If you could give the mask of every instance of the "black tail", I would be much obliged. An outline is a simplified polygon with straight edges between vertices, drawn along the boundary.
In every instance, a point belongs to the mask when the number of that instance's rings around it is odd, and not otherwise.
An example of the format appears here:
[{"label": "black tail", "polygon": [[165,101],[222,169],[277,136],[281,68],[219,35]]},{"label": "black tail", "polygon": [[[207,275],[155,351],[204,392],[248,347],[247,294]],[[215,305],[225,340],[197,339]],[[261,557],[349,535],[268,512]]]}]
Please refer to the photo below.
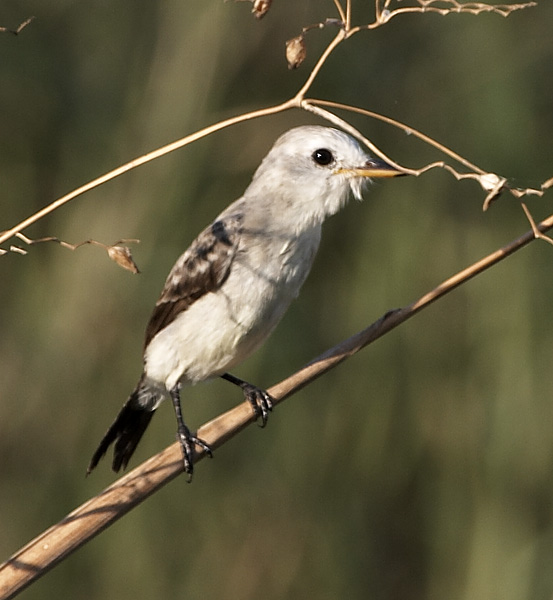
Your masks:
[{"label": "black tail", "polygon": [[87,470],[87,476],[95,468],[108,449],[111,444],[115,442],[112,469],[117,473],[121,468],[125,469],[129,461],[152,418],[154,411],[144,408],[139,401],[140,383],[124,405],[115,420],[106,433],[92,457]]}]

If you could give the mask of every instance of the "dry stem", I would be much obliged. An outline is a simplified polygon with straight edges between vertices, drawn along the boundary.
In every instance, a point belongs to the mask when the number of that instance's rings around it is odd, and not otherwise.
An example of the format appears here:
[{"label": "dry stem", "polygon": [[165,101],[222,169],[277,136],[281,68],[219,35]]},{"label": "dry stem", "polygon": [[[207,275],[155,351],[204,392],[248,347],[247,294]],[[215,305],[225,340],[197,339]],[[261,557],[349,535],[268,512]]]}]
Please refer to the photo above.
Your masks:
[{"label": "dry stem", "polygon": [[[180,444],[174,443],[142,464],[72,512],[61,521],[44,532],[16,553],[0,566],[0,600],[6,600],[13,597],[50,569],[144,500],[183,472]],[[407,307],[390,311],[368,327],[320,355],[303,368],[268,390],[278,404],[414,315],[432,303],[478,274],[493,266],[541,235],[553,226],[553,214],[520,237],[448,279]],[[239,405],[204,425],[198,431],[198,436],[205,441],[215,450],[255,420],[248,401]],[[196,463],[205,456],[201,453],[196,456]]]}]

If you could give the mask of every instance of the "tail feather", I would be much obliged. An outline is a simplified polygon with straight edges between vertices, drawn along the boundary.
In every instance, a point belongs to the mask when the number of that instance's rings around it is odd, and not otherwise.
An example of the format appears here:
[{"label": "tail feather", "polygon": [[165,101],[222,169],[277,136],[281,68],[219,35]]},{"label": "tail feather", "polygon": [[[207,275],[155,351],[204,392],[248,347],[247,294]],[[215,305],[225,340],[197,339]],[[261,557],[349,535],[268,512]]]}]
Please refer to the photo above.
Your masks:
[{"label": "tail feather", "polygon": [[150,410],[141,405],[139,401],[139,388],[138,386],[123,406],[113,423],[107,431],[93,455],[87,469],[87,476],[95,468],[110,446],[115,443],[112,469],[117,473],[121,468],[125,469],[153,416],[155,410]]}]

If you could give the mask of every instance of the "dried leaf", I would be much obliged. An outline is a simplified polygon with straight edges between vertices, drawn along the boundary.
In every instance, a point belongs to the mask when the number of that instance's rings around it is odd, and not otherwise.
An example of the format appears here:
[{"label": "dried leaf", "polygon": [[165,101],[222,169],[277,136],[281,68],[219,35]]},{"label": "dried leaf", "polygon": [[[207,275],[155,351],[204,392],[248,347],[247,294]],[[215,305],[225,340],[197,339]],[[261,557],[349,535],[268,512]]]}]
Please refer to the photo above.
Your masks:
[{"label": "dried leaf", "polygon": [[286,57],[289,69],[295,69],[299,67],[306,58],[306,47],[303,34],[291,39],[286,42]]},{"label": "dried leaf", "polygon": [[501,187],[506,183],[506,179],[494,173],[484,173],[479,176],[479,182],[483,189],[487,192],[491,192]]},{"label": "dried leaf", "polygon": [[252,12],[257,19],[260,19],[267,13],[271,6],[273,0],[253,0]]},{"label": "dried leaf", "polygon": [[257,19],[261,19],[269,10],[272,4],[272,0],[234,0],[238,2],[248,1],[252,3],[252,13]]},{"label": "dried leaf", "polygon": [[120,246],[116,245],[107,247],[107,250],[109,258],[125,269],[136,274],[140,272],[132,257],[130,249],[126,246]]},{"label": "dried leaf", "polygon": [[482,187],[488,194],[484,201],[483,207],[483,211],[487,210],[492,202],[497,199],[503,190],[506,182],[506,179],[493,173],[484,173],[477,178]]}]

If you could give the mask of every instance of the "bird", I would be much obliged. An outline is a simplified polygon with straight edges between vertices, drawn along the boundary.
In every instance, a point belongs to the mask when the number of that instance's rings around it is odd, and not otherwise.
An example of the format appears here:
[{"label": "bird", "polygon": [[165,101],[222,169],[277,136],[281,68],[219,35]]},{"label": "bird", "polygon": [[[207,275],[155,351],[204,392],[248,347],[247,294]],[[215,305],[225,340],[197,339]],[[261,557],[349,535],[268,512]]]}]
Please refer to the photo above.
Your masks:
[{"label": "bird", "polygon": [[182,449],[183,467],[190,481],[194,470],[195,445],[212,455],[210,446],[191,432],[184,421],[181,405],[181,387],[220,377],[240,387],[261,426],[265,426],[274,401],[266,391],[229,373],[259,348],[272,332],[298,293],[311,268],[320,243],[322,223],[342,208],[351,195],[360,201],[366,183],[373,178],[400,176],[403,171],[368,155],[354,138],[340,130],[325,126],[311,125],[292,128],[280,136],[260,164],[243,195],[227,207],[200,233],[172,267],[146,328],[143,358],[143,371],[138,383],[102,439],[88,464],[87,474],[91,473],[113,443],[114,447],[112,469],[117,473],[127,465],[159,405],[167,398],[172,401],[177,422],[177,438]]}]

